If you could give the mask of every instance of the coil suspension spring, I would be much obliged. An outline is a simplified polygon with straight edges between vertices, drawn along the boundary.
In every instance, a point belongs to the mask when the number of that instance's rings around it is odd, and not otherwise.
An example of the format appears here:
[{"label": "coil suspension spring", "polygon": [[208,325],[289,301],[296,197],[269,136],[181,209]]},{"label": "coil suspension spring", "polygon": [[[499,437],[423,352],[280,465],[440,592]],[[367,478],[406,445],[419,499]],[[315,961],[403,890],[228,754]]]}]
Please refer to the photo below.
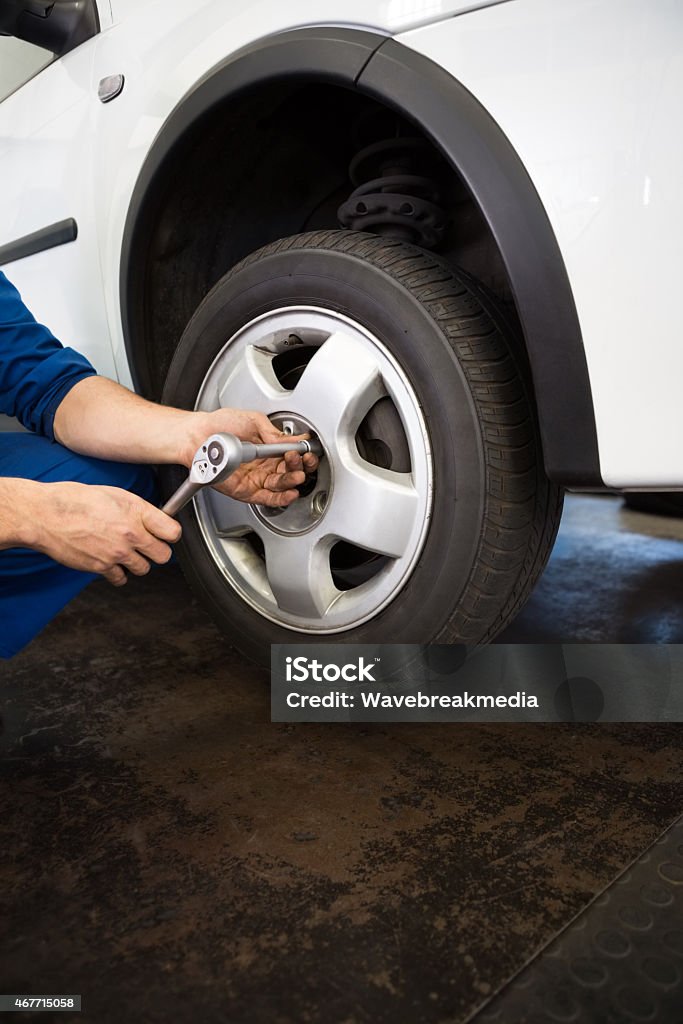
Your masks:
[{"label": "coil suspension spring", "polygon": [[360,150],[349,164],[349,176],[355,188],[351,195],[338,209],[338,218],[341,225],[352,230],[367,231],[413,243],[425,249],[434,249],[443,238],[447,224],[447,217],[438,183],[430,174],[431,148],[425,138],[397,136],[372,143]]}]

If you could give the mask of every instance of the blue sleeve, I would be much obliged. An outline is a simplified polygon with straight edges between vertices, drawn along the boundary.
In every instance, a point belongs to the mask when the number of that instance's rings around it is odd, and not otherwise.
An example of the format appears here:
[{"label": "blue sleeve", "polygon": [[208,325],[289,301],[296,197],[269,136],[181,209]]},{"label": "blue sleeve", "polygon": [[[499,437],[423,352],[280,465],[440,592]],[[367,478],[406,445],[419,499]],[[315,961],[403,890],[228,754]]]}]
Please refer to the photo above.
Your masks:
[{"label": "blue sleeve", "polygon": [[38,324],[23,302],[17,290],[0,270],[0,413],[16,417],[26,428],[54,440],[54,417],[59,405],[68,392],[78,381],[97,373],[87,359],[72,349],[64,347],[45,326]]}]

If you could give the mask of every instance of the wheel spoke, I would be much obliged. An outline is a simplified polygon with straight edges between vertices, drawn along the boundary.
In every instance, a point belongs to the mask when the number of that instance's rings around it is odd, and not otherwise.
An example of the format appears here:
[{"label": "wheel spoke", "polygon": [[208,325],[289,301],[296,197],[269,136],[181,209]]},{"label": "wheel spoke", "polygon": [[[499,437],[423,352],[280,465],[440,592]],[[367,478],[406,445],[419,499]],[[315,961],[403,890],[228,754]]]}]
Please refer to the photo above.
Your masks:
[{"label": "wheel spoke", "polygon": [[272,367],[273,354],[258,348],[252,345],[246,348],[241,359],[230,375],[221,386],[218,397],[220,407],[238,407],[244,409],[252,409],[268,412],[276,408],[281,404],[282,396],[288,393],[282,388]]},{"label": "wheel spoke", "polygon": [[329,560],[330,542],[326,539],[316,539],[309,535],[283,537],[274,535],[268,531],[261,531],[265,549],[266,574],[277,605],[282,611],[312,619],[322,618],[330,606],[340,593],[333,583]]},{"label": "wheel spoke", "polygon": [[330,336],[317,351],[308,364],[291,397],[290,405],[314,423],[322,436],[332,443],[340,436],[352,436],[360,423],[373,404],[386,393],[378,361],[368,348],[353,337],[341,331]]},{"label": "wheel spoke", "polygon": [[346,459],[338,471],[331,506],[325,518],[325,528],[335,536],[373,552],[395,558],[403,556],[409,545],[419,506],[419,498],[410,473],[398,473],[370,465],[356,455]]},{"label": "wheel spoke", "polygon": [[247,504],[224,495],[212,488],[205,488],[197,500],[202,503],[209,513],[216,533],[219,537],[242,536],[254,530],[257,520],[252,508]]}]

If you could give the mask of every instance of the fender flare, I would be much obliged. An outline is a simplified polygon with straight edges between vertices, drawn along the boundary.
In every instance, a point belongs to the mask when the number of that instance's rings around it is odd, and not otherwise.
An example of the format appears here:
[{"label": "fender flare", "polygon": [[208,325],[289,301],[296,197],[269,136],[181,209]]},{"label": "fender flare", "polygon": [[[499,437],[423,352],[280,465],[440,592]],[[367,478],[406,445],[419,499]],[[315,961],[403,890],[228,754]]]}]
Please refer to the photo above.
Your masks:
[{"label": "fender flare", "polygon": [[124,231],[120,269],[122,324],[128,359],[136,385],[144,391],[148,383],[143,360],[138,359],[144,315],[144,275],[138,272],[141,251],[146,254],[165,172],[188,136],[201,130],[202,122],[218,105],[254,87],[278,79],[320,80],[360,91],[406,116],[431,138],[469,188],[498,245],[508,276],[522,326],[531,368],[546,470],[551,479],[569,487],[602,487],[591,386],[578,317],[564,261],[543,204],[516,151],[492,117],[465,87],[438,65],[395,40],[371,32],[333,27],[296,30],[268,37],[230,56],[205,76],[182,98],[162,127],[150,149],[133,191]]}]

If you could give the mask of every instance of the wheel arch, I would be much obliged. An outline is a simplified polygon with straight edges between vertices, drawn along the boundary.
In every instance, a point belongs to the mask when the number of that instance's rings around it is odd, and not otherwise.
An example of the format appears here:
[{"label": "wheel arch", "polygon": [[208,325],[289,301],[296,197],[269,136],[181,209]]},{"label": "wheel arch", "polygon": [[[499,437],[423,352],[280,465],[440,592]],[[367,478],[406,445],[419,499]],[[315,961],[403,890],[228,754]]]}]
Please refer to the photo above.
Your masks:
[{"label": "wheel arch", "polygon": [[434,142],[469,189],[494,238],[504,263],[523,332],[534,384],[546,470],[550,478],[569,487],[602,487],[591,387],[577,312],[562,255],[542,202],[516,151],[495,121],[469,91],[439,66],[396,41],[371,32],[333,27],[296,30],[266,38],[231,56],[197,83],[176,106],[155,139],[134,188],[124,230],[120,269],[121,312],[126,349],[135,385],[144,392],[151,389],[145,350],[145,269],[150,257],[150,240],[174,159],[217,106],[258,86],[283,80],[321,81],[364,93],[414,122]]}]

